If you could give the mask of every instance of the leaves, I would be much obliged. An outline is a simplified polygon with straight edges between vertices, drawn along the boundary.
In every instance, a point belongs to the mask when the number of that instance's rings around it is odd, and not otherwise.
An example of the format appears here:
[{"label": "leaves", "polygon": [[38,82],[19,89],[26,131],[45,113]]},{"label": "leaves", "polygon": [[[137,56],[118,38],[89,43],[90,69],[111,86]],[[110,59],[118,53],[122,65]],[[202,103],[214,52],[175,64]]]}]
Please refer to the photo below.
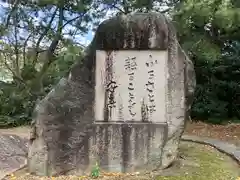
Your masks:
[{"label": "leaves", "polygon": [[[3,15],[0,19],[0,33],[1,37],[0,48],[0,62],[1,74],[3,78],[12,80],[8,85],[16,87],[4,87],[2,92],[1,100],[7,104],[0,106],[3,116],[8,116],[15,120],[24,119],[31,120],[30,115],[36,99],[40,98],[45,95],[60,78],[68,73],[70,67],[76,60],[81,59],[82,53],[85,47],[81,44],[79,36],[83,36],[87,32],[96,28],[101,20],[105,18],[119,13],[159,11],[166,13],[167,16],[173,20],[178,33],[179,40],[182,46],[194,62],[197,76],[197,83],[196,96],[192,110],[193,117],[207,119],[221,117],[221,123],[225,118],[235,116],[240,118],[240,105],[238,97],[240,93],[238,80],[240,75],[239,68],[240,50],[239,52],[240,36],[239,32],[240,26],[240,16],[239,5],[238,1],[220,0],[170,0],[166,1],[126,0],[121,1],[111,0],[88,0],[84,1],[62,0],[46,0],[35,2],[20,0],[12,2],[5,2],[8,4],[3,9]],[[17,94],[16,97],[9,98],[10,94]]]},{"label": "leaves", "polygon": [[96,163],[96,164],[93,168],[91,172],[91,177],[95,178],[99,177],[100,173],[100,169],[97,162]]},{"label": "leaves", "polygon": [[236,69],[240,68],[240,54],[235,45],[240,43],[240,37],[237,33],[240,26],[239,9],[230,2],[232,1],[225,0],[221,1],[217,0],[205,0],[201,1],[193,0],[185,0],[181,2],[181,6],[176,7],[173,16],[173,20],[177,28],[180,41],[183,47],[188,53],[190,57],[194,62],[197,80],[197,84],[194,103],[192,109],[192,114],[193,118],[200,119],[208,122],[217,123],[223,123],[227,119],[236,117],[240,119],[240,107],[236,100],[240,90],[238,80],[240,75]]}]

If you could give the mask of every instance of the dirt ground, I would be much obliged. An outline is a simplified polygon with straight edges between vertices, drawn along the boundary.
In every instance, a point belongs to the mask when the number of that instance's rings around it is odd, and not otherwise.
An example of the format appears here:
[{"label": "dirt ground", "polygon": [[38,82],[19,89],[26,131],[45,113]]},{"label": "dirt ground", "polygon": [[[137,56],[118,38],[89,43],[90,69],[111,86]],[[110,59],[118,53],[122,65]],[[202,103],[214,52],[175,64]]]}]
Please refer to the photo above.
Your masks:
[{"label": "dirt ground", "polygon": [[[205,179],[214,180],[235,180],[240,175],[239,169],[239,165],[229,157],[209,146],[186,142],[182,142],[180,146],[180,157],[178,161],[170,168],[165,170],[160,171],[156,171],[149,173],[119,174],[121,173],[105,173],[100,170],[100,175],[97,179],[100,180],[207,180]],[[49,177],[41,177],[33,176],[27,173],[26,169],[21,169],[23,170],[17,172],[6,178],[6,180],[11,180],[15,179],[20,180],[48,180],[52,179],[59,180],[81,180],[91,180],[95,179],[88,176],[71,176]]]},{"label": "dirt ground", "polygon": [[191,123],[188,123],[185,132],[185,134],[190,135],[194,135],[202,137],[208,137],[216,139],[220,139],[220,140],[240,146],[240,124],[236,124],[220,125],[216,125],[208,124],[201,122],[195,122]]},{"label": "dirt ground", "polygon": [[14,134],[19,136],[23,138],[27,138],[29,137],[30,127],[28,126],[20,126],[22,127],[18,127],[9,129],[0,129],[0,133],[9,134]]},{"label": "dirt ground", "polygon": [[[192,122],[187,124],[187,126],[185,130],[185,135],[192,135],[204,137],[208,137],[216,139],[219,139],[236,145],[240,147],[240,124],[217,125],[208,124],[200,122]],[[20,127],[8,129],[0,129],[0,133],[9,134],[14,134],[24,138],[28,138],[29,136],[29,127],[25,126],[21,127]],[[126,176],[119,175],[121,176],[111,176],[107,179],[107,175],[103,178],[105,179],[114,180],[114,179],[118,180],[123,179],[135,180],[146,179],[146,176],[141,177],[139,176],[133,176],[131,175],[126,177]],[[72,177],[68,176],[66,177],[62,177],[62,179],[82,179],[79,177]],[[28,176],[24,176],[29,180],[32,179],[36,179],[36,177],[30,176],[26,175]],[[171,178],[166,179],[165,177],[159,177],[158,180],[172,180]],[[9,179],[18,179],[20,180],[19,177],[13,176],[14,177],[9,177]],[[194,177],[193,176],[193,180],[198,179],[198,176]],[[204,164],[203,165],[208,163],[209,161],[210,160],[203,162]],[[192,180],[191,178],[186,178],[186,180]],[[228,173],[226,177],[231,177]],[[182,180],[179,176],[178,180]],[[153,179],[151,178],[147,178],[148,180]],[[210,167],[211,164],[206,165]],[[54,179],[52,178],[47,178],[50,179]],[[199,179],[199,180],[203,180],[204,179]],[[25,179],[24,177],[21,179]],[[223,179],[221,180],[225,180],[227,179]],[[205,177],[208,179],[210,178]],[[81,178],[84,179],[86,178]],[[212,179],[215,180],[217,179]]]}]

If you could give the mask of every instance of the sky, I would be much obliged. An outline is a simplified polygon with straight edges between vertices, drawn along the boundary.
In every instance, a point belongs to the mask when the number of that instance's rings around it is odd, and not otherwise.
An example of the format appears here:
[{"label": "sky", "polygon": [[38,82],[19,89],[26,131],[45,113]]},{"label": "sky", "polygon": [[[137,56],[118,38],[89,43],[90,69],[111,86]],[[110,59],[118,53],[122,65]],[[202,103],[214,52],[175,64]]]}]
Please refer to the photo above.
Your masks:
[{"label": "sky", "polygon": [[[89,45],[94,36],[94,32],[90,30],[85,34],[79,35],[74,37],[75,42],[76,41],[82,45],[86,46]],[[3,16],[5,12],[3,11],[4,7],[8,7],[8,4],[3,2],[0,2],[0,16]],[[107,19],[113,15],[111,14],[115,14],[114,13],[113,9],[112,11],[108,11],[106,15],[100,22],[101,22]],[[39,12],[39,14],[38,18],[35,18],[35,23],[37,24],[41,21],[41,17],[45,16],[43,12]],[[159,4],[155,4],[156,7],[161,7],[159,8],[163,10],[169,7],[165,6],[160,6]],[[73,29],[73,27],[71,26],[66,26],[66,29]],[[72,37],[65,35],[66,39],[67,38],[73,39],[73,37]],[[75,17],[70,15],[67,18],[71,19]],[[30,41],[28,45],[31,47],[32,45]],[[56,24],[57,22],[58,21],[53,22]],[[23,32],[19,32],[23,34],[25,33]],[[26,33],[25,37],[28,36]],[[67,14],[64,15],[67,16]],[[101,6],[100,8],[102,8]],[[34,18],[34,15],[33,16]]]},{"label": "sky", "polygon": [[[93,31],[89,30],[86,34],[76,36],[74,39],[79,43],[82,45],[86,46],[90,44],[92,39],[93,39],[95,33]],[[11,77],[7,76],[9,75],[9,72],[6,71],[6,68],[1,68],[0,66],[0,80],[2,81],[6,81],[11,80]],[[0,1],[0,16],[3,16],[7,13],[4,10],[4,8],[8,7],[8,4]],[[36,26],[41,20],[41,15],[43,18],[43,13],[40,12],[39,14],[39,18],[35,18],[35,20]],[[109,11],[106,16],[102,19],[101,18],[101,22],[110,17],[112,13],[112,11]],[[23,31],[19,33],[22,34],[20,35],[25,37],[28,35]],[[32,47],[32,44],[30,40],[27,46]],[[0,41],[1,39],[4,43],[4,37],[0,37]],[[70,26],[66,26],[66,29],[73,28]],[[69,19],[75,18],[70,16]],[[65,35],[66,39],[68,36]]]},{"label": "sky", "polygon": [[[81,35],[79,35],[75,37],[76,41],[85,46],[86,46],[90,43],[94,36],[94,32],[90,30],[85,34]],[[0,16],[3,16],[5,13],[4,8],[8,7],[8,4],[3,2],[0,2]],[[43,16],[43,14],[41,11],[39,14],[39,18],[35,18],[35,19],[37,25],[40,20],[41,22],[41,16]],[[106,18],[101,19],[101,22],[106,19],[110,17],[111,12],[110,12],[104,17]],[[67,26],[66,29],[70,29],[72,28],[71,26]],[[69,20],[70,19],[73,17],[69,16]],[[23,34],[25,33],[23,32],[19,32]],[[70,37],[68,36],[64,35],[66,36],[64,37]]]},{"label": "sky", "polygon": [[[83,34],[73,37],[75,38],[65,35],[65,38],[71,38],[73,39],[82,45],[85,46],[89,45],[94,36],[94,32],[90,30],[85,34]],[[4,16],[6,13],[4,10],[4,8],[8,7],[8,4],[1,1],[0,2],[0,16]],[[44,15],[44,13],[43,12],[39,12],[39,16],[35,18],[34,18],[36,26],[41,20],[41,19]],[[101,22],[111,17],[113,13],[114,14],[116,13],[112,10],[113,11],[108,11],[108,12],[104,18],[99,21]],[[21,36],[26,37],[29,35],[25,34],[27,33],[23,31],[19,33]],[[156,6],[163,10],[168,7],[160,7],[160,5],[156,4]],[[1,71],[3,70],[0,68],[1,69],[0,74],[0,79],[2,79],[2,74],[7,74]],[[73,27],[71,26],[66,26],[66,28],[65,30],[69,29],[73,29]],[[28,46],[31,47],[32,47],[33,42],[29,41]],[[75,17],[70,15],[67,18],[71,19]],[[1,38],[0,36],[0,40],[5,41],[2,36]],[[53,22],[56,24],[57,22],[58,21]],[[67,15],[68,14],[65,14],[65,18]],[[33,14],[32,17],[35,17]],[[43,45],[45,44],[44,42]],[[102,8],[101,6],[100,8]]]}]

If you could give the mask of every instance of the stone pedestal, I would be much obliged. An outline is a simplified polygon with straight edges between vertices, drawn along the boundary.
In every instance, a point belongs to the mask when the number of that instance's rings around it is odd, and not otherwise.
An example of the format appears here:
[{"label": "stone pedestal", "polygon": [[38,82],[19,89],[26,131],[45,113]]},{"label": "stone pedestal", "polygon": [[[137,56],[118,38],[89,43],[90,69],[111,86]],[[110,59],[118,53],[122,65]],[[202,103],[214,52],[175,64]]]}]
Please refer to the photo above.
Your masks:
[{"label": "stone pedestal", "polygon": [[128,172],[141,171],[141,169],[147,170],[145,169],[153,170],[161,166],[161,160],[164,144],[166,142],[167,134],[167,123],[130,122],[95,122],[95,134],[90,140],[90,164],[94,165],[98,161],[99,166],[106,171],[111,172]]}]

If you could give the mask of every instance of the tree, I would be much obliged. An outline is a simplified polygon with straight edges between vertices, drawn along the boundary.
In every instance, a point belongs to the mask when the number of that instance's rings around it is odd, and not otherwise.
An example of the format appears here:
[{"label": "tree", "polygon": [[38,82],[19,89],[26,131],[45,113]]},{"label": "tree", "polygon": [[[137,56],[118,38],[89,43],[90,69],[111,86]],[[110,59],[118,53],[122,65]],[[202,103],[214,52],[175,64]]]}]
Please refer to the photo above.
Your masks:
[{"label": "tree", "polygon": [[125,14],[135,12],[144,12],[155,11],[163,13],[165,13],[169,12],[176,6],[180,3],[180,0],[98,0],[98,3],[104,5],[102,6],[106,6],[115,12],[114,14],[120,13],[121,14]]},{"label": "tree", "polygon": [[[87,32],[90,22],[95,21],[104,14],[104,11],[99,10],[90,10],[94,3],[91,0],[87,1],[62,1],[63,0],[55,1],[51,1],[47,0],[36,3],[32,3],[28,1],[18,0],[11,4],[5,9],[6,11],[5,22],[6,32],[3,37],[2,49],[1,54],[4,60],[5,65],[13,75],[14,79],[21,83],[25,83],[21,73],[26,68],[31,68],[36,74],[31,82],[31,89],[35,92],[43,92],[43,78],[50,65],[57,59],[56,57],[59,50],[59,44],[61,43],[67,45],[70,39],[75,44],[74,40],[77,35]],[[36,19],[41,19],[40,21]]]},{"label": "tree", "polygon": [[240,61],[239,51],[238,51],[240,39],[239,31],[240,27],[240,11],[235,1],[221,0],[205,0],[201,1],[193,0],[184,0],[175,10],[173,17],[174,22],[177,29],[180,42],[189,55],[194,62],[197,76],[197,85],[195,102],[193,106],[192,114],[194,118],[217,122],[221,122],[227,119],[237,117],[240,119],[239,113],[240,107],[236,100],[239,95],[240,89],[238,80],[240,77],[240,73],[236,71],[239,67]]},{"label": "tree", "polygon": [[91,10],[92,7],[98,5],[92,1],[63,1],[47,0],[36,3],[20,0],[7,2],[7,6],[3,9],[5,16],[1,17],[1,27],[0,58],[0,62],[3,69],[8,71],[12,76],[13,81],[9,83],[4,83],[1,88],[0,99],[2,103],[0,106],[0,125],[16,125],[28,122],[31,118],[31,113],[37,99],[41,99],[51,88],[53,84],[57,82],[67,72],[70,67],[82,54],[83,48],[77,37],[87,32],[92,22],[97,23],[100,17],[106,13],[105,9],[98,8]]}]

